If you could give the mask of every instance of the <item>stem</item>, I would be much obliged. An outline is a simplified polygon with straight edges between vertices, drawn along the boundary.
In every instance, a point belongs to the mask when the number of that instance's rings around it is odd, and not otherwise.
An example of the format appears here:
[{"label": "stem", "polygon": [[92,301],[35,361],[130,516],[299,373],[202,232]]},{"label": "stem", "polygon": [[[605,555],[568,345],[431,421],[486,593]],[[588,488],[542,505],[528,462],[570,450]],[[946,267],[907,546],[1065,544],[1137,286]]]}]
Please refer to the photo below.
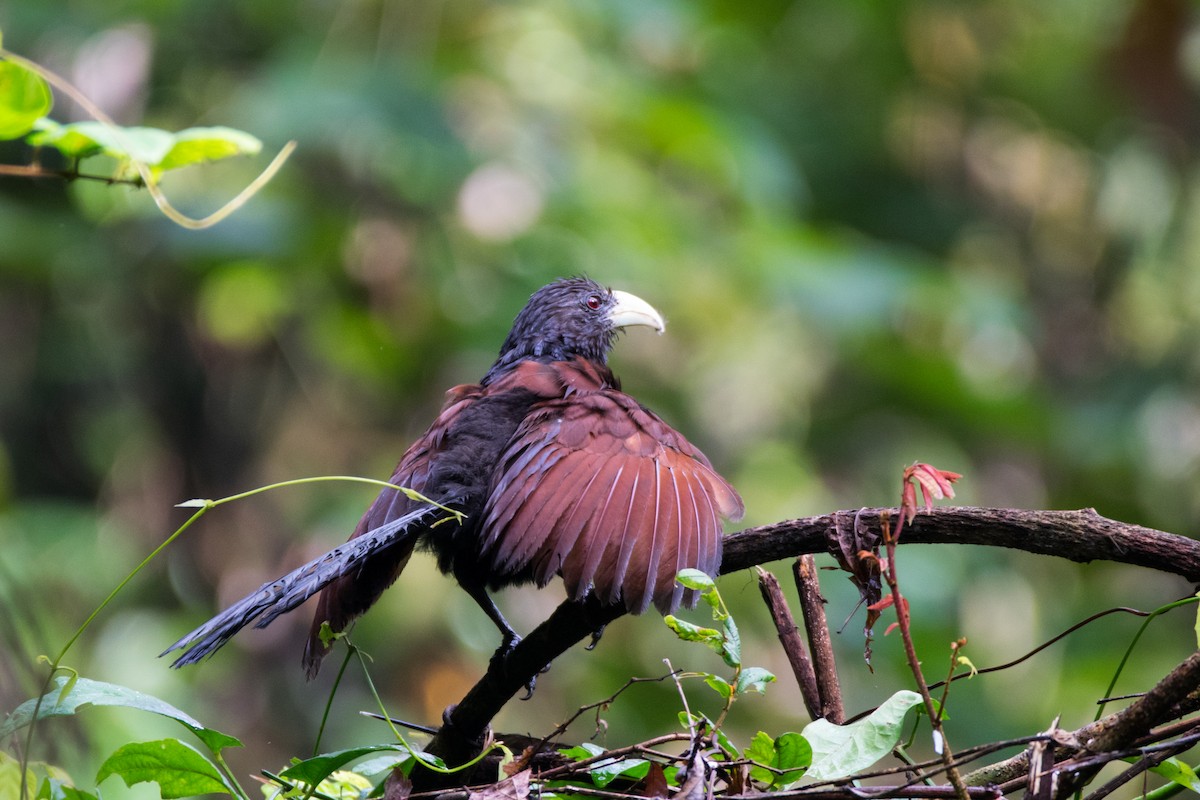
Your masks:
[{"label": "stem", "polygon": [[319,755],[320,743],[331,712],[333,702],[353,655],[353,649],[348,649],[334,681],[324,708],[313,749],[313,757]]},{"label": "stem", "polygon": [[939,753],[946,768],[947,775],[960,800],[968,800],[969,794],[954,763],[952,751],[944,733],[940,713],[936,707],[922,672],[911,634],[908,609],[900,591],[896,568],[896,537],[892,533],[888,520],[884,517],[882,530],[888,558],[887,568],[883,572],[893,596],[893,602],[908,662],[913,674],[939,745]]},{"label": "stem", "polygon": [[[1178,607],[1194,603],[1200,601],[1200,594],[1173,602],[1154,610],[1147,616],[1130,642],[1119,663],[1110,682],[1104,692],[1103,698],[1111,698],[1116,684],[1138,641],[1152,620],[1157,616]],[[1098,705],[1093,721],[1100,719],[1102,715],[1104,706],[1107,700],[1102,700]]]},{"label": "stem", "polygon": [[234,792],[240,800],[250,800],[248,795],[237,780],[233,772],[223,758],[220,752],[218,751],[213,753],[213,759],[216,765],[226,779],[226,783]]}]

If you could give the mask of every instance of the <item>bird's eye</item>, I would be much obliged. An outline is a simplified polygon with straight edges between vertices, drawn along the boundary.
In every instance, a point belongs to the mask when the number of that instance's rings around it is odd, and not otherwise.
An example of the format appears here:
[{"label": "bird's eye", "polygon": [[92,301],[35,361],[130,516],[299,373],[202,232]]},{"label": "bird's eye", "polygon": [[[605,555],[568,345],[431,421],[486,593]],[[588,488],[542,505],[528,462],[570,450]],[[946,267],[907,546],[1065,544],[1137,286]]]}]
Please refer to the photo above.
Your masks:
[{"label": "bird's eye", "polygon": [[602,306],[603,300],[599,294],[591,294],[586,298],[585,303],[590,310],[597,310]]}]

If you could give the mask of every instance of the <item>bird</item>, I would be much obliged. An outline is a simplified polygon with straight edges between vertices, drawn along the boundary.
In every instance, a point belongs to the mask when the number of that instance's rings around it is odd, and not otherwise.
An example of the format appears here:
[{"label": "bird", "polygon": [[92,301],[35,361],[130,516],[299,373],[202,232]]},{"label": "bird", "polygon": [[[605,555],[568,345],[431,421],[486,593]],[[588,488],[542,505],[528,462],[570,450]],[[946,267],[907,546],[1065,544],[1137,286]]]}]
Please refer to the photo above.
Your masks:
[{"label": "bird", "polygon": [[643,299],[583,276],[557,280],[535,291],[517,315],[494,363],[478,383],[450,388],[439,416],[402,456],[388,483],[419,492],[419,496],[385,487],[362,516],[348,541],[254,592],[175,642],[163,655],[182,649],[172,667],[195,663],[214,653],[248,623],[261,628],[320,592],[302,660],[307,676],[313,678],[331,645],[329,633],[343,631],[395,582],[418,547],[433,552],[439,569],[454,578],[501,632],[501,643],[494,658],[503,658],[521,639],[488,594],[507,586],[534,583],[541,588],[560,575],[569,600],[584,600],[589,594],[636,614],[654,605],[663,615],[696,603],[696,594],[674,580],[687,567],[717,576],[722,553],[723,519],[740,520],[745,506],[737,491],[685,437],[624,391],[606,362],[619,332],[637,326],[665,331],[663,316]]}]

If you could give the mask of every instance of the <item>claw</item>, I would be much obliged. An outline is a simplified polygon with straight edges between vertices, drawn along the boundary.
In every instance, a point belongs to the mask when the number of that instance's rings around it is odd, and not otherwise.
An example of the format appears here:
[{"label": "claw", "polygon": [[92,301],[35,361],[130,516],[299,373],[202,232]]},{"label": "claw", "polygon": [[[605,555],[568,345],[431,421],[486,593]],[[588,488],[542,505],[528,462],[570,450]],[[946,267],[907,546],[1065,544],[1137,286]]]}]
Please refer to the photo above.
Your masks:
[{"label": "claw", "polygon": [[602,636],[607,626],[606,625],[602,625],[591,633],[591,642],[585,647],[586,650],[591,651],[595,649],[599,643]]}]

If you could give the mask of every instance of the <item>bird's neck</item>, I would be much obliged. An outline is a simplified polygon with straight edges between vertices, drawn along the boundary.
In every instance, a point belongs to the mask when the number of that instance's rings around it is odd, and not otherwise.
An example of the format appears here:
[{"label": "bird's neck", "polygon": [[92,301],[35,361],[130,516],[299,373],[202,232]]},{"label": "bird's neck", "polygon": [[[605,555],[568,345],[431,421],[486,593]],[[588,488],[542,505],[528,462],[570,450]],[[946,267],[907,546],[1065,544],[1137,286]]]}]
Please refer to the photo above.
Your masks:
[{"label": "bird's neck", "polygon": [[539,397],[557,397],[578,392],[586,393],[611,389],[620,390],[620,382],[605,363],[577,356],[570,356],[564,359],[524,358],[510,364],[496,363],[481,383],[482,387],[496,388],[513,384],[529,390]]},{"label": "bird's neck", "polygon": [[537,340],[505,348],[481,381],[481,385],[487,386],[523,362],[530,361],[546,364],[560,362],[585,361],[607,371],[607,350],[602,350],[592,353],[584,353],[559,341]]}]

